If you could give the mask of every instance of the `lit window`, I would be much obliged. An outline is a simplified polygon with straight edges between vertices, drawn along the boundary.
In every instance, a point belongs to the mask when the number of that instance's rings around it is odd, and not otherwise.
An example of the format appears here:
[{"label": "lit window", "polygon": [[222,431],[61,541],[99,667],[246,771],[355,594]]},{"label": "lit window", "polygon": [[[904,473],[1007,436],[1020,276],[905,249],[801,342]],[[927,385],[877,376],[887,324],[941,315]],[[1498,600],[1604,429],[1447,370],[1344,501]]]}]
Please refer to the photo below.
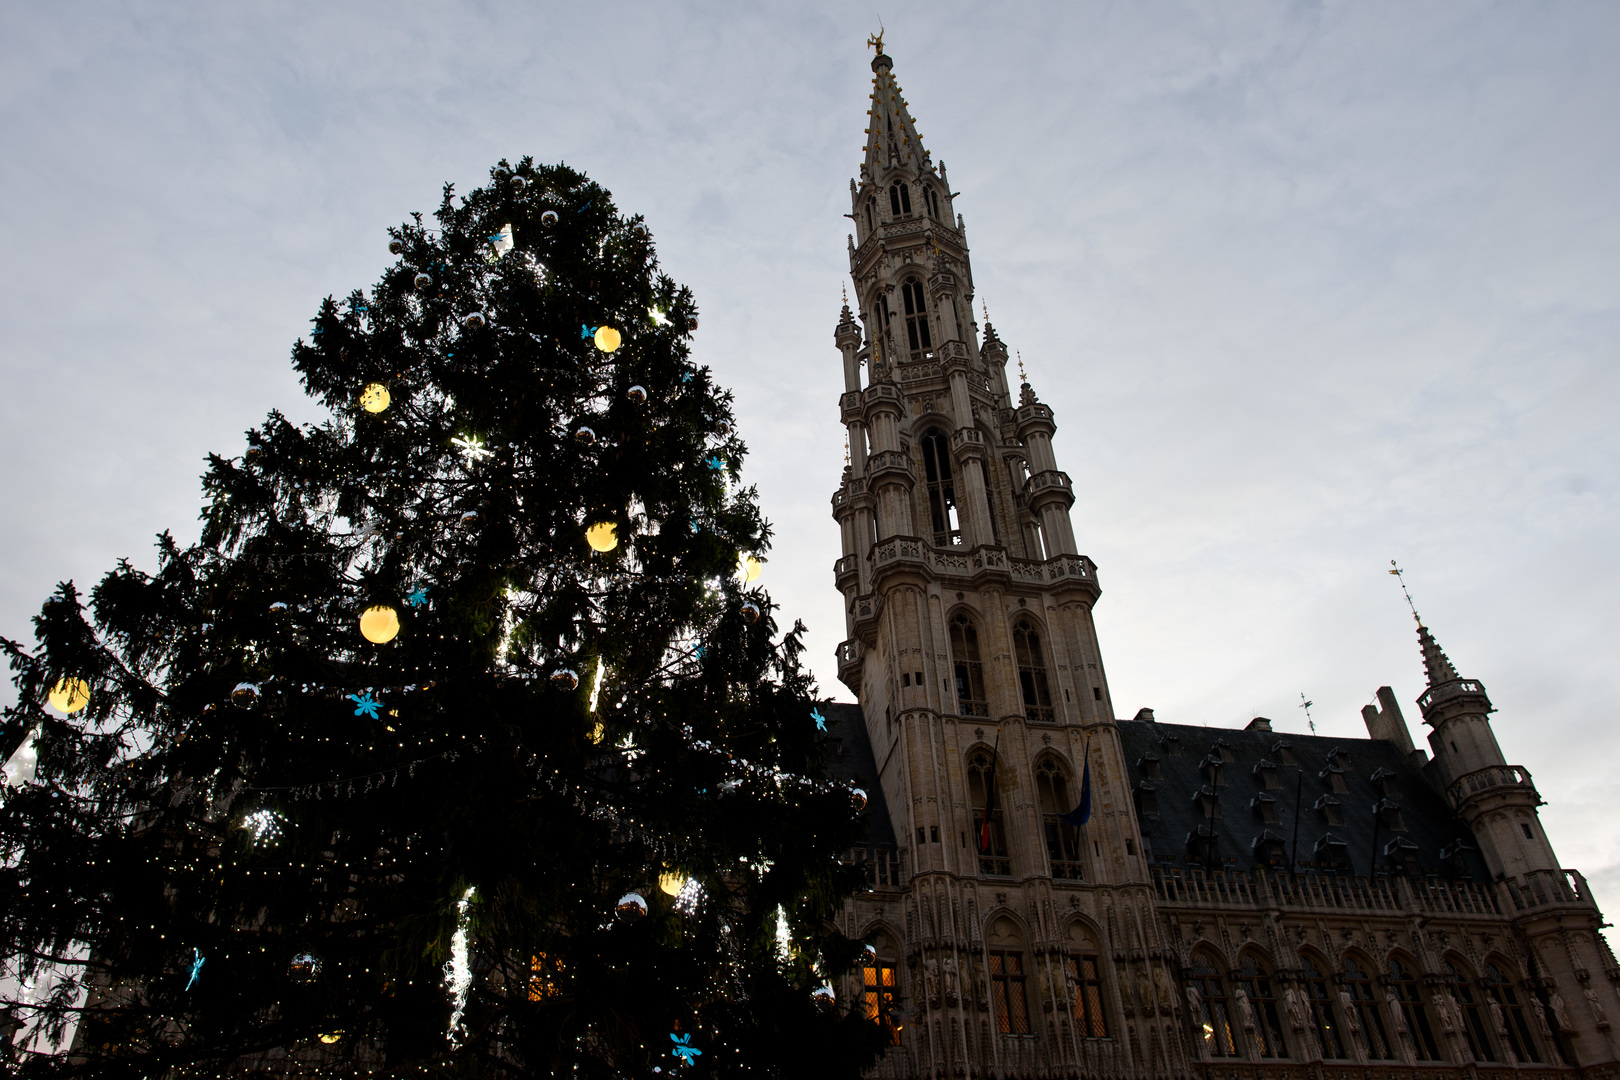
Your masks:
[{"label": "lit window", "polygon": [[992,1001],[998,1029],[1003,1034],[1029,1034],[1030,1030],[1022,957],[1022,952],[991,950],[989,954]]},{"label": "lit window", "polygon": [[1069,955],[1067,963],[1069,977],[1074,987],[1074,1005],[1073,1012],[1081,1038],[1108,1038],[1107,1024],[1104,1012],[1099,956],[1094,954]]},{"label": "lit window", "polygon": [[1194,1026],[1202,1036],[1210,1057],[1236,1057],[1237,1052],[1227,993],[1217,970],[1207,957],[1199,955],[1189,973],[1189,985],[1195,993],[1199,1014],[1193,1017]]}]

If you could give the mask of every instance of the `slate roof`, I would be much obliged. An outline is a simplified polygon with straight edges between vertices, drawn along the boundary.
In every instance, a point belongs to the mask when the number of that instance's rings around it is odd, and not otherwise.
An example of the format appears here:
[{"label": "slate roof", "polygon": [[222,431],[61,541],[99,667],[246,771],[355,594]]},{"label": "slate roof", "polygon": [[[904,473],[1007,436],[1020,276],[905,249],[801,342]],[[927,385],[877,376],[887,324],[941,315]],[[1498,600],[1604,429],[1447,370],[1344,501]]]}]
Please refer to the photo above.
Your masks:
[{"label": "slate roof", "polygon": [[[1132,790],[1137,793],[1138,819],[1154,865],[1247,868],[1266,859],[1253,842],[1265,834],[1276,857],[1284,866],[1293,840],[1297,783],[1301,773],[1297,856],[1302,869],[1330,869],[1365,876],[1373,860],[1375,806],[1386,800],[1377,833],[1380,872],[1401,870],[1412,856],[1418,873],[1485,881],[1490,879],[1474,838],[1423,775],[1420,764],[1389,741],[1303,735],[1251,728],[1235,729],[1169,724],[1144,719],[1117,721]],[[1256,801],[1270,796],[1279,821],[1267,825]],[[1262,763],[1274,765],[1279,789],[1265,787]],[[1224,759],[1215,771],[1221,782],[1213,784],[1209,766],[1216,750]],[[1342,826],[1328,822],[1333,798],[1344,821]],[[1333,791],[1332,772],[1338,769],[1346,791]],[[1158,813],[1144,814],[1143,788]],[[1220,817],[1207,817],[1212,801],[1219,805]],[[1282,749],[1289,752],[1298,767],[1283,763]],[[1155,756],[1159,775],[1152,776]]]},{"label": "slate roof", "polygon": [[830,703],[819,706],[827,719],[827,734],[838,746],[828,770],[834,777],[851,781],[865,791],[868,799],[865,815],[864,846],[896,849],[897,845],[883,791],[878,781],[876,764],[860,705],[843,703]]}]

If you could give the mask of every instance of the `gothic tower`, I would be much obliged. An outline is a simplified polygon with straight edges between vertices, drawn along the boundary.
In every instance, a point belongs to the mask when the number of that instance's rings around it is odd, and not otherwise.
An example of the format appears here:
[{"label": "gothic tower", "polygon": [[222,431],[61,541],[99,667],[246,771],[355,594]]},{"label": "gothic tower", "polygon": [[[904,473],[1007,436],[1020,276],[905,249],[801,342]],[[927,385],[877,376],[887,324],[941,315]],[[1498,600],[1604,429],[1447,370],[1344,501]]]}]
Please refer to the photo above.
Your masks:
[{"label": "gothic tower", "polygon": [[[849,434],[850,461],[832,503],[843,541],[834,576],[846,602],[847,638],[838,651],[839,678],[858,696],[909,889],[892,927],[852,926],[903,954],[893,959],[916,971],[914,1065],[934,1075],[990,1068],[1170,1066],[1182,1052],[1169,1022],[1148,1022],[1132,1042],[1098,1037],[1124,995],[1146,994],[1145,1018],[1172,992],[1151,913],[1151,895],[1092,613],[1100,594],[1096,566],[1079,551],[1071,524],[1072,483],[1053,455],[1055,417],[1026,381],[1013,401],[1006,373],[1008,349],[987,321],[982,333],[972,314],[973,278],[965,232],[944,168],[925,147],[878,40],[864,160],[851,187],[850,269],[857,313],[846,303],[834,334],[846,380],[839,408]],[[1108,941],[1130,944],[1132,963],[1088,1016],[1084,1005]],[[1088,764],[1093,812],[1087,824],[1072,823]]]}]

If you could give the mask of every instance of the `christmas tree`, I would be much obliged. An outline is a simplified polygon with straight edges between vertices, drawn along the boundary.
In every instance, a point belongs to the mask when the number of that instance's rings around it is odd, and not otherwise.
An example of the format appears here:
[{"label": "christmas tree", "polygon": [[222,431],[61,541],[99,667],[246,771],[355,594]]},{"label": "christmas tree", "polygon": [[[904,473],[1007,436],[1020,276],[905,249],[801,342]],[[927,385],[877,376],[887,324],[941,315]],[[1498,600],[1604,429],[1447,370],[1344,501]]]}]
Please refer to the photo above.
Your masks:
[{"label": "christmas tree", "polygon": [[0,955],[27,990],[7,1012],[20,1039],[72,1031],[71,1052],[22,1056],[25,1074],[479,1076],[855,1075],[884,1038],[876,1025],[832,1000],[828,982],[862,955],[830,922],[860,874],[839,860],[857,836],[862,793],[827,776],[828,749],[812,681],[799,664],[801,625],[780,634],[758,576],[770,536],[752,489],[737,488],[743,451],[726,394],[688,354],[697,312],[691,294],[660,273],[647,229],[577,171],[524,162],[496,167],[489,184],[391,231],[394,260],[373,290],[323,302],[292,357],[306,389],[331,412],[327,423],[299,427],[273,412],[237,458],[209,458],[199,543],[160,538],[155,573],[122,562],[85,597],[66,583],[41,608],[33,648],[5,641],[21,700],[4,714],[4,746],[15,748],[0,816]]}]

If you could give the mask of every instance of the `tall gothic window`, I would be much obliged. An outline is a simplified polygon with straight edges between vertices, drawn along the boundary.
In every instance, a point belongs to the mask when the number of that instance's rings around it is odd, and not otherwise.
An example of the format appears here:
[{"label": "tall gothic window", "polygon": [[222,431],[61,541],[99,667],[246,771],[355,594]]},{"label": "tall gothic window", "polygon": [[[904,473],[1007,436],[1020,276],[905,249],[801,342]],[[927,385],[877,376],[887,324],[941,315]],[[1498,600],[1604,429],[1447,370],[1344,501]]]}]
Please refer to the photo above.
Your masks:
[{"label": "tall gothic window", "polygon": [[[969,789],[974,825],[974,845],[979,851],[980,873],[1001,876],[1010,875],[1010,860],[1007,849],[1003,816],[1000,806],[1000,795],[993,790],[992,778],[995,764],[991,753],[981,749],[971,756],[969,762]],[[988,815],[989,825],[989,844],[980,848],[981,831]]]},{"label": "tall gothic window", "polygon": [[1463,1016],[1465,1032],[1470,1049],[1476,1060],[1493,1062],[1497,1060],[1484,1023],[1478,1003],[1468,981],[1452,962],[1447,961],[1444,965],[1450,991],[1456,1000]]},{"label": "tall gothic window", "polygon": [[1013,636],[1023,702],[1028,720],[1035,722],[1052,722],[1054,714],[1040,637],[1028,619],[1021,619],[1014,625]]},{"label": "tall gothic window", "polygon": [[1237,1052],[1226,990],[1218,972],[1207,956],[1200,953],[1189,973],[1189,986],[1196,994],[1199,1014],[1193,1017],[1194,1026],[1199,1030],[1211,1057],[1236,1057]]},{"label": "tall gothic window", "polygon": [[923,286],[918,278],[911,277],[906,279],[902,286],[902,294],[906,320],[909,348],[914,351],[925,350],[931,348],[931,336],[926,306],[926,298]]},{"label": "tall gothic window", "polygon": [[929,215],[937,220],[940,215],[938,198],[934,188],[930,185],[924,185],[924,191],[925,201]]},{"label": "tall gothic window", "polygon": [[866,218],[868,225],[868,231],[869,235],[875,231],[875,201],[870,199],[866,205]]},{"label": "tall gothic window", "polygon": [[989,954],[991,994],[998,1030],[1004,1034],[1029,1034],[1030,1030],[1022,952],[1007,950],[991,950]]},{"label": "tall gothic window", "polygon": [[976,628],[966,614],[960,612],[951,619],[950,632],[959,715],[989,717],[983,681],[982,669]]},{"label": "tall gothic window", "polygon": [[1056,879],[1077,880],[1083,878],[1079,832],[1078,828],[1063,821],[1061,816],[1075,809],[1067,790],[1066,777],[1056,761],[1047,756],[1037,764],[1035,773],[1052,876]]},{"label": "tall gothic window", "polygon": [[1068,974],[1075,993],[1073,1013],[1081,1038],[1107,1038],[1108,1032],[1103,1005],[1099,958],[1098,954],[1073,954],[1067,957]]},{"label": "tall gothic window", "polygon": [[1254,1014],[1255,1028],[1255,1039],[1261,1058],[1287,1058],[1289,1054],[1283,1038],[1276,997],[1270,975],[1262,968],[1253,954],[1245,956],[1243,966],[1235,976],[1248,998]]},{"label": "tall gothic window", "polygon": [[892,960],[874,957],[869,959],[863,969],[864,1001],[867,1019],[878,1024],[887,1031],[891,1045],[898,1045],[900,1027],[894,1014],[899,987],[897,964]]},{"label": "tall gothic window", "polygon": [[1487,998],[1501,1009],[1503,1023],[1506,1028],[1509,1046],[1520,1062],[1539,1062],[1539,1056],[1515,989],[1494,963],[1487,963],[1484,968],[1483,984]]},{"label": "tall gothic window", "polygon": [[911,213],[911,202],[909,192],[909,186],[903,181],[897,181],[890,187],[890,200],[892,212],[897,216]]},{"label": "tall gothic window", "polygon": [[1302,962],[1302,981],[1316,1035],[1321,1044],[1324,1058],[1341,1059],[1347,1057],[1341,1037],[1332,997],[1327,981],[1309,957],[1303,957]]},{"label": "tall gothic window", "polygon": [[948,437],[939,428],[931,428],[926,431],[921,440],[934,544],[938,546],[956,545],[961,543],[961,530],[954,490],[954,483]]},{"label": "tall gothic window", "polygon": [[1383,1014],[1375,996],[1371,976],[1365,972],[1354,958],[1346,958],[1345,963],[1344,984],[1349,993],[1367,1045],[1369,1059],[1386,1060],[1394,1058],[1395,1054],[1390,1044],[1383,1021]]},{"label": "tall gothic window", "polygon": [[1398,1002],[1418,1060],[1423,1061],[1438,1061],[1442,1060],[1420,991],[1416,974],[1398,959],[1390,959],[1388,983]]}]

